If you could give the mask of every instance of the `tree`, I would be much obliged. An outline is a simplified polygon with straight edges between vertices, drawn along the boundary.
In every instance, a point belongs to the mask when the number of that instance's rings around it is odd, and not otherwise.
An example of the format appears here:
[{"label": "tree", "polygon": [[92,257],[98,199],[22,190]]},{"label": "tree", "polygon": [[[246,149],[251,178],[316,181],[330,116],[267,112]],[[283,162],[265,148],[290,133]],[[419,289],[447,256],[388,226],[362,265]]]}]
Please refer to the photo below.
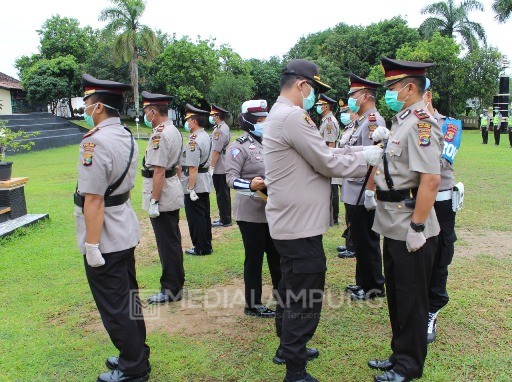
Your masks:
[{"label": "tree", "polygon": [[23,88],[27,93],[27,98],[32,102],[42,102],[50,105],[51,111],[54,115],[59,100],[63,98],[68,99],[80,92],[80,82],[78,81],[79,67],[74,57],[70,55],[63,57],[59,57],[52,59],[41,59],[27,70],[24,74],[22,81]]},{"label": "tree", "polygon": [[270,108],[280,94],[280,83],[281,73],[284,65],[280,58],[275,56],[267,60],[250,59],[248,62],[250,66],[250,74],[254,81],[254,99],[266,99]]},{"label": "tree", "polygon": [[419,28],[420,34],[425,38],[431,37],[436,31],[441,33],[441,35],[454,38],[456,34],[460,35],[464,43],[469,50],[474,49],[478,45],[477,41],[480,40],[486,43],[486,36],[485,31],[481,24],[469,20],[469,13],[475,10],[480,11],[484,11],[484,7],[478,0],[463,0],[461,4],[456,5],[453,0],[447,0],[428,5],[421,10],[421,14],[428,14],[432,16],[423,21]]},{"label": "tree", "polygon": [[495,18],[500,22],[503,23],[507,21],[511,15],[512,13],[512,0],[494,0],[492,7],[494,11],[496,14]]},{"label": "tree", "polygon": [[236,118],[241,111],[241,106],[243,102],[252,98],[254,82],[250,75],[241,75],[237,76],[229,72],[227,73],[223,73],[215,78],[212,84],[209,96],[211,102],[217,104],[221,105],[229,111],[233,117],[233,123],[237,125],[237,118]]},{"label": "tree", "polygon": [[156,57],[161,49],[160,41],[157,35],[147,26],[141,24],[140,19],[145,10],[146,2],[143,0],[111,0],[114,6],[101,11],[99,18],[100,21],[109,21],[105,28],[106,34],[111,33],[116,34],[114,45],[114,56],[118,64],[125,62],[129,62],[131,82],[133,84],[135,108],[137,115],[139,111],[139,81],[138,64],[140,59],[144,56],[147,60],[151,60]]}]

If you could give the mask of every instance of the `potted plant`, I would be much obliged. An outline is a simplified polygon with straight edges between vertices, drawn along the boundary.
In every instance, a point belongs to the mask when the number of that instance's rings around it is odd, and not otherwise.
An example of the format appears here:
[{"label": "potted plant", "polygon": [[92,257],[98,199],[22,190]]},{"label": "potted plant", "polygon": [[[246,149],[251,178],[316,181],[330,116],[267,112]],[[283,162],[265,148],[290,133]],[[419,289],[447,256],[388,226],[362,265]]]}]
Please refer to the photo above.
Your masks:
[{"label": "potted plant", "polygon": [[0,154],[1,158],[0,163],[0,181],[8,180],[11,178],[12,170],[12,162],[6,162],[6,156],[7,150],[14,152],[21,150],[30,150],[34,143],[33,141],[26,141],[27,139],[40,134],[38,133],[28,133],[24,131],[14,131],[6,126],[4,121],[0,119]]}]

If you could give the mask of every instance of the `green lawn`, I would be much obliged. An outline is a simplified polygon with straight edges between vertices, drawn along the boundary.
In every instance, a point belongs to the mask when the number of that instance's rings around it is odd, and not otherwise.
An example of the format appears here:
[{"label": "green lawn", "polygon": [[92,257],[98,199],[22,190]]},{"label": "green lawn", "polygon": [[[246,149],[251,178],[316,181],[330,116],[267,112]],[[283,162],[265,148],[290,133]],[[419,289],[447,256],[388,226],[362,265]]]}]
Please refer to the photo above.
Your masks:
[{"label": "green lawn", "polygon": [[[100,322],[85,278],[82,260],[76,249],[72,196],[76,182],[77,146],[15,156],[14,175],[31,177],[26,190],[29,213],[50,212],[50,220],[21,231],[0,242],[0,381],[95,381],[98,374],[105,371],[104,360],[116,352]],[[508,249],[505,256],[497,256],[491,246],[470,256],[455,257],[449,280],[450,303],[440,316],[438,340],[430,346],[423,381],[510,381],[512,374],[512,294],[511,290],[512,250]],[[206,307],[195,309],[177,306],[165,306],[158,311],[160,319],[148,319],[148,343],[151,347],[152,381],[280,381],[285,370],[270,361],[278,342],[274,334],[273,322],[243,317],[239,309],[214,310]],[[382,299],[373,304],[351,303],[341,289],[353,280],[355,261],[337,259],[333,248],[340,243],[341,227],[334,227],[325,235],[324,244],[328,258],[327,291],[329,296],[319,328],[310,345],[321,349],[321,357],[308,365],[308,370],[321,381],[370,381],[375,373],[366,367],[367,359],[389,356],[390,331],[386,304]],[[505,135],[501,146],[481,145],[478,132],[464,132],[463,146],[457,158],[456,175],[466,186],[465,209],[458,214],[457,228],[483,233],[483,237],[509,232],[512,219],[512,204],[509,197],[511,152]],[[201,290],[239,287],[243,274],[243,248],[238,228],[214,230],[214,255],[203,258],[185,258],[187,291],[197,293]],[[158,288],[160,266],[147,216],[140,208],[141,177],[138,177],[132,200],[143,227],[144,238],[137,251],[138,277],[142,292],[145,296]],[[468,251],[468,243],[460,242],[456,249]],[[212,196],[213,217],[217,216],[215,200]],[[141,156],[147,142],[139,141]],[[185,228],[181,233],[186,241],[189,233]]]}]

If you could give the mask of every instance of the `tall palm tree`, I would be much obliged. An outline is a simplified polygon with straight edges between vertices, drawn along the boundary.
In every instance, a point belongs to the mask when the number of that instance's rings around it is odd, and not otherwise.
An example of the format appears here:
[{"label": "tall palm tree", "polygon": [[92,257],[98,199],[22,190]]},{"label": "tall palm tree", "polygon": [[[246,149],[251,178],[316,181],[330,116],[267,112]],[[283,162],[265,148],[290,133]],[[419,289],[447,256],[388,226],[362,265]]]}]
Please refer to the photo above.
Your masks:
[{"label": "tall palm tree", "polygon": [[135,107],[138,116],[139,110],[138,71],[138,63],[144,54],[146,59],[151,60],[159,53],[160,47],[160,42],[154,32],[147,26],[141,24],[139,20],[144,12],[146,5],[146,1],[142,0],[110,0],[113,6],[102,10],[99,16],[99,20],[108,22],[105,28],[105,33],[112,33],[116,35],[114,45],[114,52],[115,60],[118,64],[129,62],[131,82],[133,86]]},{"label": "tall palm tree", "polygon": [[464,43],[470,50],[477,45],[478,39],[486,43],[486,36],[485,31],[481,24],[469,20],[468,16],[471,11],[484,11],[484,6],[478,0],[465,0],[458,5],[454,3],[454,0],[448,0],[431,4],[424,7],[421,11],[422,14],[427,14],[431,15],[420,25],[419,30],[424,37],[430,37],[434,32],[439,31],[442,35],[454,38],[456,33],[460,35]]},{"label": "tall palm tree", "polygon": [[509,17],[511,16],[512,12],[512,0],[494,0],[494,2],[492,6],[493,9],[496,14],[495,18],[500,22],[502,23],[506,22]]}]

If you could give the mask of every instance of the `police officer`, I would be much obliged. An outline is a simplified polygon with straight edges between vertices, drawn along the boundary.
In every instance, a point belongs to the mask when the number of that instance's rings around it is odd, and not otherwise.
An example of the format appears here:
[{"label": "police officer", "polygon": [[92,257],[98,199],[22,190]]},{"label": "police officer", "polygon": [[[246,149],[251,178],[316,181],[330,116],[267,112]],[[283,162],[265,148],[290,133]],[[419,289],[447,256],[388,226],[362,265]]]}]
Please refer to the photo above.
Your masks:
[{"label": "police officer", "polygon": [[490,118],[486,109],[480,116],[481,117],[480,122],[480,129],[482,136],[482,143],[487,145],[488,141],[488,133],[490,126]]},{"label": "police officer", "polygon": [[245,295],[246,306],[243,312],[247,315],[265,318],[275,317],[275,312],[262,304],[262,266],[265,251],[274,290],[277,290],[281,276],[280,258],[271,238],[265,213],[265,194],[257,191],[266,192],[266,187],[263,179],[265,172],[263,160],[263,149],[262,145],[263,123],[268,114],[266,100],[252,100],[242,103],[242,112],[239,116],[240,127],[247,132],[230,145],[227,151],[226,166],[227,182],[229,186],[237,191],[234,206],[234,216],[242,235],[245,250],[244,271]]},{"label": "police officer", "polygon": [[437,330],[437,319],[440,309],[446,306],[449,300],[447,289],[448,266],[451,262],[454,254],[454,244],[457,239],[455,231],[455,214],[452,204],[452,191],[455,185],[453,166],[453,162],[460,147],[462,131],[462,121],[442,116],[432,105],[432,92],[430,88],[430,81],[427,77],[424,98],[429,112],[442,128],[444,136],[444,147],[440,161],[441,169],[441,181],[434,207],[440,227],[440,232],[438,238],[438,245],[433,265],[429,289],[429,316],[427,330],[427,343],[435,341]]},{"label": "police officer", "polygon": [[[324,139],[328,147],[336,148],[339,137],[340,129],[338,122],[334,116],[333,111],[336,104],[335,100],[323,94],[320,94],[316,106],[316,111],[321,117],[320,130],[319,128],[320,134]],[[340,183],[338,179],[334,178],[331,181],[331,198],[333,221],[335,225],[339,224],[339,187]]]},{"label": "police officer", "polygon": [[182,164],[183,170],[182,185],[185,192],[185,209],[192,243],[194,247],[185,251],[186,254],[199,256],[211,254],[213,252],[212,243],[212,237],[210,211],[210,201],[209,196],[212,186],[212,180],[211,175],[208,170],[209,168],[212,145],[210,138],[204,130],[207,124],[209,112],[187,104],[186,107],[185,126],[185,130],[191,133],[182,155]]},{"label": "police officer", "polygon": [[143,160],[141,173],[143,178],[142,195],[142,209],[148,212],[155,235],[160,261],[162,265],[162,274],[160,279],[161,291],[149,298],[147,302],[157,304],[182,300],[182,290],[185,279],[179,222],[179,209],[184,207],[184,195],[178,175],[178,169],[183,143],[181,134],[168,117],[168,107],[171,96],[142,91],[144,121],[147,126],[153,129]]},{"label": "police officer", "polygon": [[512,149],[512,109],[510,109],[509,112],[507,120],[507,127],[509,139],[510,146]]},{"label": "police officer", "polygon": [[282,71],[280,95],[271,110],[265,124],[263,141],[265,172],[268,197],[266,212],[270,232],[281,258],[282,277],[278,289],[279,296],[276,314],[276,331],[281,343],[275,355],[285,360],[287,369],[285,381],[318,381],[306,372],[305,366],[308,359],[317,358],[318,350],[306,348],[306,344],[313,336],[320,318],[325,281],[326,259],[322,243],[322,236],[328,229],[330,222],[330,177],[362,176],[367,172],[366,160],[376,164],[383,152],[375,146],[365,152],[360,148],[353,152],[350,148],[338,149],[328,149],[317,128],[307,112],[316,102],[315,94],[327,91],[330,87],[321,81],[317,65],[307,60],[297,59],[289,62]]},{"label": "police officer", "polygon": [[226,149],[230,142],[231,136],[229,127],[225,121],[228,111],[212,103],[209,119],[209,122],[215,125],[211,138],[212,140],[212,155],[210,167],[210,172],[213,173],[212,177],[216,195],[220,218],[212,223],[212,227],[226,227],[232,225],[231,216],[231,201],[230,190],[226,182],[226,171],[225,167]]},{"label": "police officer", "polygon": [[[374,185],[369,182],[363,196],[364,178],[344,178],[342,188],[342,199],[345,204],[352,238],[357,256],[355,280],[355,285],[349,285],[345,288],[350,294],[351,300],[363,300],[376,297],[384,297],[384,278],[382,272],[382,257],[380,247],[380,236],[372,230],[375,214],[376,202],[373,189]],[[368,146],[374,144],[371,135],[378,126],[385,126],[385,121],[378,112],[375,104],[377,88],[382,85],[362,78],[354,74],[349,74],[350,86],[348,104],[350,110],[360,116],[353,123],[353,132],[347,144],[351,146]]]},{"label": "police officer", "polygon": [[495,141],[495,145],[499,145],[500,141],[501,127],[502,114],[501,113],[497,107],[496,106],[494,110],[493,125],[494,137]]},{"label": "police officer", "polygon": [[[397,113],[393,118],[390,135],[386,139],[384,160],[375,174],[376,191],[378,203],[373,229],[384,237],[383,256],[388,305],[392,331],[391,356],[386,360],[372,360],[367,364],[372,368],[386,370],[384,374],[375,377],[375,381],[408,381],[422,376],[427,350],[428,294],[433,261],[436,253],[439,227],[433,207],[440,183],[440,169],[439,160],[441,156],[442,132],[435,119],[426,111],[423,99],[426,69],[435,64],[395,60],[384,58],[381,61],[384,68],[387,88],[385,99],[388,106]],[[374,140],[384,127],[374,130]]]},{"label": "police officer", "polygon": [[147,381],[150,373],[149,357],[150,349],[146,344],[146,329],[139,298],[136,276],[134,250],[140,238],[140,227],[130,202],[130,191],[134,186],[135,175],[137,167],[138,149],[130,131],[122,127],[119,115],[124,106],[123,92],[132,88],[131,85],[105,80],[99,80],[85,73],[82,82],[85,93],[84,100],[85,104],[84,119],[93,129],[85,135],[80,145],[77,190],[75,194],[75,211],[78,248],[84,256],[86,275],[91,291],[104,325],[114,345],[119,351],[119,357],[110,357],[105,364],[111,371],[101,374],[97,380],[101,382],[128,381]]}]

